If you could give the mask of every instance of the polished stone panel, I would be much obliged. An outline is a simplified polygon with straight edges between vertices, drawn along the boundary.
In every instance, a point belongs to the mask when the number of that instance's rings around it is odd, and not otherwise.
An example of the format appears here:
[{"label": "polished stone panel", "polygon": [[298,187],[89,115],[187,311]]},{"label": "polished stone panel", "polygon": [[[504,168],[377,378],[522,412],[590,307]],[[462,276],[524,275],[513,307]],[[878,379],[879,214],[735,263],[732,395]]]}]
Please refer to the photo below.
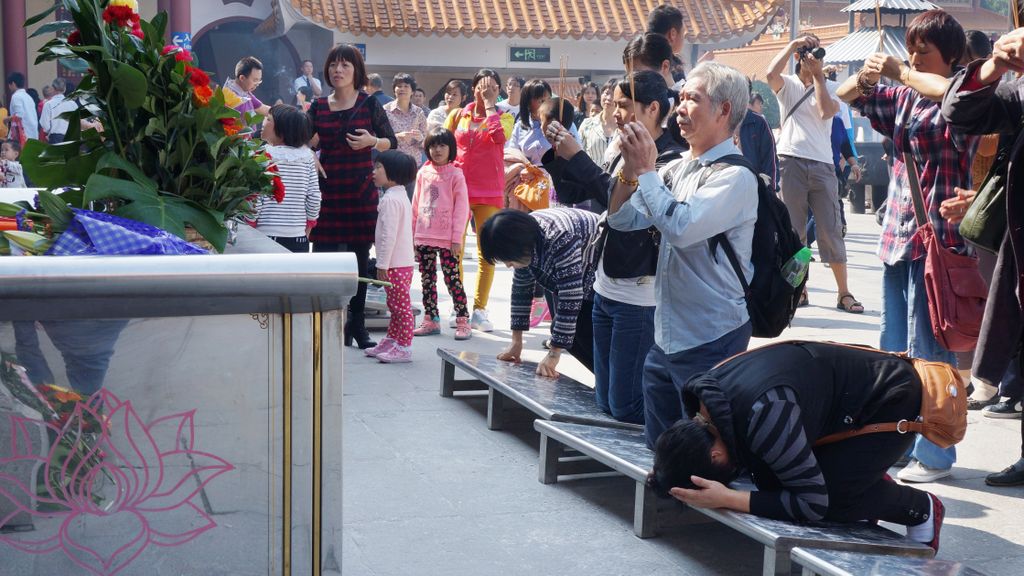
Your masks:
[{"label": "polished stone panel", "polygon": [[792,553],[793,562],[804,567],[804,576],[814,575],[829,576],[881,576],[895,574],[902,576],[983,576],[985,574],[962,563],[944,560],[916,558],[805,548],[793,548]]}]

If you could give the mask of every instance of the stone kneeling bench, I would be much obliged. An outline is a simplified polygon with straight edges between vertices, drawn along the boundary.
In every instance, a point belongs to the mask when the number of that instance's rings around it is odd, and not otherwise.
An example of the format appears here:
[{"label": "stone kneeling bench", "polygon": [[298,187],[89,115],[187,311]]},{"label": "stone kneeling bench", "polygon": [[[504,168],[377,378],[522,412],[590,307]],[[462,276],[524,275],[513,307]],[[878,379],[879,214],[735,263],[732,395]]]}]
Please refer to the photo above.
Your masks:
[{"label": "stone kneeling bench", "polygon": [[982,573],[959,562],[916,557],[897,556],[797,547],[791,550],[792,561],[802,568],[802,576],[880,576],[894,574],[902,576],[986,576]]},{"label": "stone kneeling bench", "polygon": [[[566,449],[572,449],[635,481],[634,514],[634,533],[642,539],[657,535],[658,496],[646,484],[646,478],[653,465],[653,452],[646,447],[642,431],[598,427],[571,423],[537,420],[534,425],[540,436],[539,481],[545,484],[556,483],[560,475],[560,460]],[[693,508],[706,516],[738,531],[764,545],[763,575],[789,574],[791,569],[790,550],[799,546],[928,558],[934,555],[932,548],[884,528],[866,523],[827,523],[799,524],[775,520],[727,510]],[[751,490],[751,485],[733,484],[737,488]]]}]

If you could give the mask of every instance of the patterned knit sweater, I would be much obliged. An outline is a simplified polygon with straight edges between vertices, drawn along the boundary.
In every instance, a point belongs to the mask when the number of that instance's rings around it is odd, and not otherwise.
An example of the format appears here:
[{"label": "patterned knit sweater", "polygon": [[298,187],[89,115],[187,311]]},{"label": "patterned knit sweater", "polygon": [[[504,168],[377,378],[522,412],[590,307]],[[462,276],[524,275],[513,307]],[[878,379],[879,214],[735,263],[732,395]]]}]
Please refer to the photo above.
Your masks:
[{"label": "patterned knit sweater", "polygon": [[597,234],[598,215],[591,212],[569,208],[551,208],[530,213],[542,229],[544,238],[542,244],[538,246],[528,267],[518,269],[514,272],[511,300],[511,329],[517,331],[528,331],[530,310],[536,283],[557,295],[552,327],[552,346],[565,349],[571,348],[574,339],[577,321],[583,301],[592,299],[592,289],[597,261],[593,250],[585,250]]}]

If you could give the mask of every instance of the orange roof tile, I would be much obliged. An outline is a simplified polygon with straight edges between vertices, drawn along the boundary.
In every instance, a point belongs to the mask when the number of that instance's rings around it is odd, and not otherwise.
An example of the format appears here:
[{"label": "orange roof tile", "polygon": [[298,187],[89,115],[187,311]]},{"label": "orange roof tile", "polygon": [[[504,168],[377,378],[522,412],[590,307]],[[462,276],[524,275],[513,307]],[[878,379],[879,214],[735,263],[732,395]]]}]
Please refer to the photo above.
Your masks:
[{"label": "orange roof tile", "polygon": [[[664,0],[469,0],[459,1],[437,0],[273,0],[274,11],[278,13],[280,1],[290,2],[293,7],[311,21],[324,27],[358,35],[405,35],[472,36],[595,39],[623,40],[645,30],[647,13]],[[673,0],[683,13],[685,38],[692,43],[706,43],[730,38],[764,27],[786,0]]]}]

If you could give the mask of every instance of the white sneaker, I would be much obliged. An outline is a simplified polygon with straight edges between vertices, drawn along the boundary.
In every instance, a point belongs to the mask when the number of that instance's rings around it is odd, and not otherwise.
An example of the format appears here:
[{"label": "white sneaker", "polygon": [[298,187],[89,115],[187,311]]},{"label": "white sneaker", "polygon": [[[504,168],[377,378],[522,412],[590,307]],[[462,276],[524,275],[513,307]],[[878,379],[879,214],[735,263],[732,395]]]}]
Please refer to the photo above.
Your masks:
[{"label": "white sneaker", "polygon": [[448,319],[449,328],[457,328],[457,318],[455,310],[454,311],[454,307],[450,312]]},{"label": "white sneaker", "polygon": [[471,328],[483,332],[492,332],[494,329],[493,323],[489,319],[487,310],[482,309],[475,309],[472,313],[470,324]]},{"label": "white sneaker", "polygon": [[930,482],[947,477],[951,476],[951,468],[947,469],[932,468],[925,465],[913,458],[910,463],[897,474],[897,478],[905,482],[919,483]]}]

